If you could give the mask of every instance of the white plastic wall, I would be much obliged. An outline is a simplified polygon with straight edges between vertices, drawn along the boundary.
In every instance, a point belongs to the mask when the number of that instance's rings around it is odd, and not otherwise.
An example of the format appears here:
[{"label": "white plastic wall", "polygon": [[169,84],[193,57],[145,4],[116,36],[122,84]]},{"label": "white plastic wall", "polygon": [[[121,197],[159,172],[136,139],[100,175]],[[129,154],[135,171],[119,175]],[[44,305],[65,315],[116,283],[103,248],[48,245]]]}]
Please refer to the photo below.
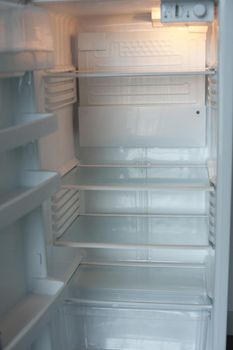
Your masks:
[{"label": "white plastic wall", "polygon": [[[79,84],[80,106],[79,111],[79,122],[77,138],[78,142],[78,157],[81,163],[123,163],[127,161],[136,162],[156,161],[160,159],[173,160],[184,159],[195,162],[197,158],[205,163],[207,139],[206,124],[207,119],[205,105],[205,78],[201,76],[157,77],[150,76],[124,77],[109,77],[101,78],[79,78]],[[80,71],[120,71],[127,72],[133,69],[137,71],[164,70],[180,71],[190,69],[204,69],[206,61],[206,44],[207,26],[191,26],[167,27],[156,25],[153,29],[150,21],[145,17],[115,16],[105,17],[97,16],[79,20],[81,32],[78,37],[78,66]]]}]

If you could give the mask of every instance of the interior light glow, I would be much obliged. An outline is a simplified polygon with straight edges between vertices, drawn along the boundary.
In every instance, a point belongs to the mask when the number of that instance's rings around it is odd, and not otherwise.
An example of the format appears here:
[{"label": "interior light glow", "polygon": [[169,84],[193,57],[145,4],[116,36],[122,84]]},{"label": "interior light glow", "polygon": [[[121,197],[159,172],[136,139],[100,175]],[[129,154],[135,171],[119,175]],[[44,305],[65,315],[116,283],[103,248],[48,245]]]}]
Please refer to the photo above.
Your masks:
[{"label": "interior light glow", "polygon": [[161,17],[161,14],[160,7],[156,7],[158,8],[153,8],[151,12],[151,18],[153,24],[155,21],[160,21]]}]

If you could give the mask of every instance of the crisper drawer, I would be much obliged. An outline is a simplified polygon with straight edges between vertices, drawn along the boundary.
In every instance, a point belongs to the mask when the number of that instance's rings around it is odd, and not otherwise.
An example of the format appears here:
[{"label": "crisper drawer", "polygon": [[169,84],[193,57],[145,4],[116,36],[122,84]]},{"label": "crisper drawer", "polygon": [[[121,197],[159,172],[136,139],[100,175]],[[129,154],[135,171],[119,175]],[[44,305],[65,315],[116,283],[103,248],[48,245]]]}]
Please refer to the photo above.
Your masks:
[{"label": "crisper drawer", "polygon": [[153,310],[103,307],[74,305],[65,304],[64,308],[67,337],[69,344],[68,349],[86,349],[125,350],[205,350],[209,315],[208,311],[200,311],[196,312],[192,311],[175,311]]}]

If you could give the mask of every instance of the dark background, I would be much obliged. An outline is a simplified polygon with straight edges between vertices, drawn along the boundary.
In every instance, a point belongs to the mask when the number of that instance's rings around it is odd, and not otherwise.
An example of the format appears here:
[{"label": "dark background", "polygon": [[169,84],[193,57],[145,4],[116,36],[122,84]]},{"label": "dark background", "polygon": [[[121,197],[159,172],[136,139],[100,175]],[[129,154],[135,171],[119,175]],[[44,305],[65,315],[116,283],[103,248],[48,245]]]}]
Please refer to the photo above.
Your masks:
[{"label": "dark background", "polygon": [[233,336],[228,336],[227,339],[227,350],[233,350]]}]

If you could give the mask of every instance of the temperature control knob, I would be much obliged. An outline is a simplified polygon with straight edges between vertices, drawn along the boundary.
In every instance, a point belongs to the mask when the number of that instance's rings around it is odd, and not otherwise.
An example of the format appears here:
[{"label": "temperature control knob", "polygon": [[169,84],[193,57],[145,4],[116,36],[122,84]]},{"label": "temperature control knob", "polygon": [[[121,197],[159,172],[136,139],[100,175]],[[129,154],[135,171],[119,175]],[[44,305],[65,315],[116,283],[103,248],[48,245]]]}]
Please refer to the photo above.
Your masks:
[{"label": "temperature control knob", "polygon": [[196,17],[201,18],[205,16],[207,12],[207,10],[206,5],[202,4],[196,4],[193,9],[193,11]]}]

